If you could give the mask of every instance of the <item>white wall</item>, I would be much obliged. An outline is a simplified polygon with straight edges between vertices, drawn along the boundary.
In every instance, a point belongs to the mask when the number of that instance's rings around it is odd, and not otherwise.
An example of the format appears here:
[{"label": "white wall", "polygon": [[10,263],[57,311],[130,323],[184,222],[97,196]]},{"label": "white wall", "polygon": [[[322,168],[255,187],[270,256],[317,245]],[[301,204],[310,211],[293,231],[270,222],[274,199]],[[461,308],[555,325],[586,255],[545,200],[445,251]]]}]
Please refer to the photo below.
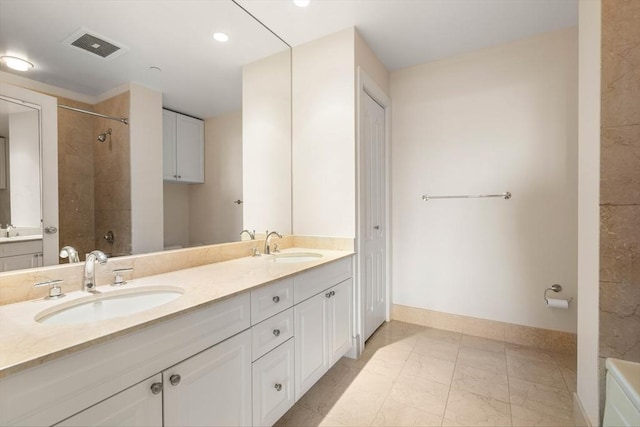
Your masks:
[{"label": "white wall", "polygon": [[[243,176],[242,151],[242,112],[236,111],[205,120],[205,183],[183,186],[188,187],[189,195],[189,216],[188,237],[191,245],[219,243],[241,240],[239,234],[242,229],[242,205],[238,205],[233,202],[242,198]],[[289,208],[286,213],[290,212]]]},{"label": "white wall", "polygon": [[292,53],[293,83],[292,97],[293,169],[293,231],[297,234],[355,237],[355,84],[354,29],[351,28],[293,48]]},{"label": "white wall", "polygon": [[577,394],[587,417],[592,425],[599,425],[599,382],[598,378],[599,330],[599,230],[600,216],[599,199],[600,177],[600,92],[601,38],[601,1],[579,1],[579,142],[578,233],[578,291],[579,295],[577,325],[578,340],[577,377]]},{"label": "white wall", "polygon": [[145,253],[163,250],[163,199],[162,140],[162,93],[136,84],[131,84],[130,91],[130,115],[129,122],[130,130],[131,160],[132,236],[132,254]]},{"label": "white wall", "polygon": [[243,228],[263,233],[268,229],[287,234],[292,233],[291,207],[291,53],[286,51],[250,64],[243,67],[242,132],[242,153],[243,175],[242,183],[243,215]]},{"label": "white wall", "polygon": [[[393,303],[445,312],[524,325],[572,332],[576,332],[576,303],[567,310],[547,309],[543,302],[543,290],[555,283],[563,284],[565,296],[576,296],[577,232],[577,30],[571,28],[468,54],[391,72],[392,119]],[[500,193],[513,192],[513,199],[421,200],[422,194],[443,195]]]},{"label": "white wall", "polygon": [[9,132],[8,136],[11,192],[11,223],[17,227],[35,227],[40,228],[41,220],[40,176],[33,171],[40,171],[40,136],[39,111],[35,109],[31,111],[10,113],[9,118]]},{"label": "white wall", "polygon": [[165,249],[190,246],[189,236],[190,224],[189,193],[189,185],[166,182],[163,185],[164,242],[163,244]]}]

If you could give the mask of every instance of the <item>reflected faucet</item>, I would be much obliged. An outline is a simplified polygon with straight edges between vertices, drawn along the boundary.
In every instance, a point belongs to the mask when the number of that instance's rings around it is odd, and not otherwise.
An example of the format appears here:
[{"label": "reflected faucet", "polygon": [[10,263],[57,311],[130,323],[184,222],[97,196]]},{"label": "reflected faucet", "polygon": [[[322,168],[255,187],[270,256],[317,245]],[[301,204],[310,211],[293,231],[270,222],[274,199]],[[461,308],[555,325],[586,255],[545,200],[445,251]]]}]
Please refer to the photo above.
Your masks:
[{"label": "reflected faucet", "polygon": [[82,289],[80,290],[84,291],[94,293],[96,292],[95,273],[95,262],[98,261],[102,265],[107,264],[107,257],[103,252],[98,250],[94,250],[86,256]]},{"label": "reflected faucet", "polygon": [[64,246],[61,250],[59,254],[60,258],[69,258],[69,263],[79,263],[80,261],[79,256],[77,251],[74,247],[70,246]]},{"label": "reflected faucet", "polygon": [[273,235],[275,235],[279,238],[280,238],[284,237],[276,231],[273,231],[268,233],[267,234],[265,241],[264,254],[268,254],[267,255],[271,253],[270,244],[270,240]]},{"label": "reflected faucet", "polygon": [[250,240],[255,240],[255,230],[251,231],[250,231],[246,229],[240,232],[240,237],[242,240],[242,235],[245,233],[249,234]]}]

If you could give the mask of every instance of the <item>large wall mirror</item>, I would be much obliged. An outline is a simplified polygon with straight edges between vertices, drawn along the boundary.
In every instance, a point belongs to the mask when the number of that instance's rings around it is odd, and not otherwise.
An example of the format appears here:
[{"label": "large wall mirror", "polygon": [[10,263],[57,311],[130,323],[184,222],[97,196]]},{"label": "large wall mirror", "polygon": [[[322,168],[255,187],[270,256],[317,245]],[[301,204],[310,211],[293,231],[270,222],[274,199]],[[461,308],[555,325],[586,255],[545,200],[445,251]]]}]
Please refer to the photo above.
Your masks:
[{"label": "large wall mirror", "polygon": [[[291,54],[289,46],[231,0],[142,1],[70,0],[57,2],[40,0],[0,0],[0,54],[22,57],[35,65],[28,71],[15,71],[0,62],[0,81],[55,97],[58,104],[73,108],[57,108],[58,219],[58,249],[69,244],[77,249],[82,260],[89,251],[99,248],[114,257],[139,252],[135,250],[136,227],[131,218],[137,200],[130,181],[146,160],[132,155],[139,145],[138,134],[162,135],[162,119],[154,129],[141,129],[132,110],[139,102],[133,84],[161,95],[162,103],[153,106],[155,118],[164,111],[200,121],[204,136],[204,152],[195,156],[204,166],[204,182],[186,183],[160,177],[162,184],[149,186],[153,200],[159,201],[163,219],[156,231],[160,243],[147,246],[159,250],[238,241],[242,229],[291,233]],[[0,192],[0,224],[15,224],[22,236],[30,232],[12,213],[8,195],[22,197],[21,182],[12,175]],[[11,144],[5,142],[5,170],[20,170],[24,176],[40,177],[37,156],[30,167],[13,165]],[[0,138],[15,109],[4,103],[0,118]],[[163,139],[154,135],[148,159],[162,159],[155,150],[163,151]],[[34,233],[43,234],[40,214],[38,210]],[[225,33],[229,40],[220,42],[213,34]],[[112,119],[127,118],[129,123]],[[67,262],[56,255],[56,262]]]}]

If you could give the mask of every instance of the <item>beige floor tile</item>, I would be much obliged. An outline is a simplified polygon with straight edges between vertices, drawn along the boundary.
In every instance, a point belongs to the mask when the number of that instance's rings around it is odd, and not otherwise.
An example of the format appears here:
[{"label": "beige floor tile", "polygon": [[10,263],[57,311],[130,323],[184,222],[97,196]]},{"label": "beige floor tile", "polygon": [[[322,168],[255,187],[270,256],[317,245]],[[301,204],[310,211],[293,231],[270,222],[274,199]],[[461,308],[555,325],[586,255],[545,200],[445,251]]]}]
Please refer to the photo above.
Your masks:
[{"label": "beige floor tile", "polygon": [[403,360],[386,360],[379,358],[373,358],[368,361],[362,368],[363,371],[369,371],[374,372],[378,374],[386,376],[392,379],[396,379],[400,373],[404,366],[406,362]]},{"label": "beige floor tile", "polygon": [[400,349],[404,349],[410,351],[412,350],[418,338],[417,334],[411,335],[392,336],[391,334],[381,333],[373,336],[366,342],[366,346],[377,347],[389,346]]},{"label": "beige floor tile", "polygon": [[418,377],[444,384],[449,385],[452,379],[455,363],[451,361],[436,358],[413,352],[406,362],[402,371],[403,375]]},{"label": "beige floor tile", "polygon": [[394,384],[394,379],[389,377],[369,370],[364,369],[359,372],[357,376],[352,379],[346,380],[339,384],[338,388],[345,393],[355,392],[359,392],[363,394],[374,396],[381,396],[386,397]]},{"label": "beige floor tile", "polygon": [[330,417],[326,416],[324,416],[318,425],[318,427],[349,427],[348,425],[340,422]]},{"label": "beige floor tile", "polygon": [[400,426],[441,426],[442,417],[434,415],[420,409],[405,405],[391,398],[387,398],[384,403],[373,422],[373,426],[387,426],[391,427]]},{"label": "beige floor tile", "polygon": [[468,427],[467,425],[462,423],[458,422],[445,418],[443,420],[442,426],[445,427]]},{"label": "beige floor tile", "polygon": [[443,415],[447,400],[449,390],[449,386],[422,378],[410,376],[401,373],[390,392],[388,397],[399,403],[419,409],[440,417]]},{"label": "beige floor tile", "polygon": [[458,353],[457,364],[459,364],[487,370],[503,375],[507,374],[506,365],[506,359],[504,354],[503,354],[469,347],[461,346]]},{"label": "beige floor tile", "polygon": [[538,413],[544,414],[555,418],[573,420],[573,399],[569,391],[565,388],[556,388],[519,379],[513,377],[509,379],[510,395],[510,400],[513,405]]},{"label": "beige floor tile", "polygon": [[514,405],[511,405],[513,426],[526,427],[542,426],[553,427],[574,426],[573,418],[568,419],[564,418],[558,418],[545,414],[534,411]]},{"label": "beige floor tile", "polygon": [[419,338],[424,337],[434,339],[451,343],[456,344],[460,343],[462,338],[462,334],[458,332],[447,331],[439,329],[431,328],[425,328],[417,334]]},{"label": "beige floor tile", "polygon": [[296,404],[296,406],[300,406],[320,414],[327,414],[330,410],[338,401],[344,393],[344,389],[339,389],[337,385],[326,382],[322,382],[322,379],[310,389],[300,398]]},{"label": "beige floor tile", "polygon": [[316,412],[295,404],[294,406],[273,425],[277,427],[293,427],[298,426],[305,427],[318,426],[321,422],[323,417]]},{"label": "beige floor tile", "polygon": [[560,370],[555,363],[551,363],[534,359],[509,356],[507,360],[508,376],[525,380],[558,388],[567,388],[564,379]]},{"label": "beige floor tile", "polygon": [[575,369],[565,368],[561,367],[560,369],[567,388],[571,392],[577,392],[577,373]]},{"label": "beige floor tile", "polygon": [[328,418],[332,419],[349,426],[367,426],[371,425],[382,405],[386,397],[383,395],[364,393],[360,391],[349,391],[342,395],[332,408],[327,413]]},{"label": "beige floor tile", "polygon": [[418,353],[437,358],[446,360],[455,361],[457,356],[460,345],[457,343],[444,341],[433,338],[421,337],[417,341],[413,351],[414,353]]},{"label": "beige floor tile", "polygon": [[463,335],[461,343],[464,346],[492,352],[501,353],[505,353],[505,343],[501,341],[498,341],[485,338],[467,335]]},{"label": "beige floor tile", "polygon": [[519,345],[507,343],[506,342],[505,347],[507,357],[515,357],[555,364],[554,354],[546,351],[530,347]]},{"label": "beige floor tile", "polygon": [[553,353],[552,356],[559,367],[563,368],[567,368],[575,370],[577,369],[577,355],[575,354],[557,353]]},{"label": "beige floor tile", "polygon": [[511,421],[510,404],[501,401],[462,390],[452,389],[449,395],[444,419],[467,426],[511,426]]},{"label": "beige floor tile", "polygon": [[509,382],[506,375],[498,374],[492,371],[472,367],[463,365],[456,365],[452,383],[452,388],[463,390],[500,400],[505,402],[509,402]]}]

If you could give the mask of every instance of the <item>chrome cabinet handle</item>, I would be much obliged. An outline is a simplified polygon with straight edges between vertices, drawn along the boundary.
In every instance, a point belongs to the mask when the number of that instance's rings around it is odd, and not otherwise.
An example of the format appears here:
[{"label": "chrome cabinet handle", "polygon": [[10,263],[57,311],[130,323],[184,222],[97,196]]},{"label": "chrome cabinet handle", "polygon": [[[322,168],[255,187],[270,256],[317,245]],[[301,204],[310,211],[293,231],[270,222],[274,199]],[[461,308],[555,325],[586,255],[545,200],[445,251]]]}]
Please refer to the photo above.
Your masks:
[{"label": "chrome cabinet handle", "polygon": [[273,332],[273,333],[277,338],[280,334],[282,332],[278,329],[274,329]]},{"label": "chrome cabinet handle", "polygon": [[152,384],[150,388],[153,394],[158,394],[162,392],[163,388],[163,384],[160,382],[156,382]]},{"label": "chrome cabinet handle", "polygon": [[181,376],[177,374],[172,374],[169,379],[170,383],[174,386],[176,386],[180,383],[181,379]]},{"label": "chrome cabinet handle", "polygon": [[281,391],[282,389],[282,384],[278,383],[276,383],[274,387],[277,391]]},{"label": "chrome cabinet handle", "polygon": [[45,227],[44,230],[46,234],[53,234],[57,233],[58,229],[54,226],[47,226],[49,227]]},{"label": "chrome cabinet handle", "polygon": [[279,303],[280,301],[280,297],[278,296],[274,296],[272,299],[273,302],[275,303]]},{"label": "chrome cabinet handle", "polygon": [[327,292],[325,295],[326,298],[331,298],[332,295],[331,292]]},{"label": "chrome cabinet handle", "polygon": [[233,203],[237,204],[239,205],[243,203],[243,201],[239,199],[237,201],[236,199]]},{"label": "chrome cabinet handle", "polygon": [[381,226],[377,225],[373,227],[375,230],[379,230],[381,228],[379,227]]}]

